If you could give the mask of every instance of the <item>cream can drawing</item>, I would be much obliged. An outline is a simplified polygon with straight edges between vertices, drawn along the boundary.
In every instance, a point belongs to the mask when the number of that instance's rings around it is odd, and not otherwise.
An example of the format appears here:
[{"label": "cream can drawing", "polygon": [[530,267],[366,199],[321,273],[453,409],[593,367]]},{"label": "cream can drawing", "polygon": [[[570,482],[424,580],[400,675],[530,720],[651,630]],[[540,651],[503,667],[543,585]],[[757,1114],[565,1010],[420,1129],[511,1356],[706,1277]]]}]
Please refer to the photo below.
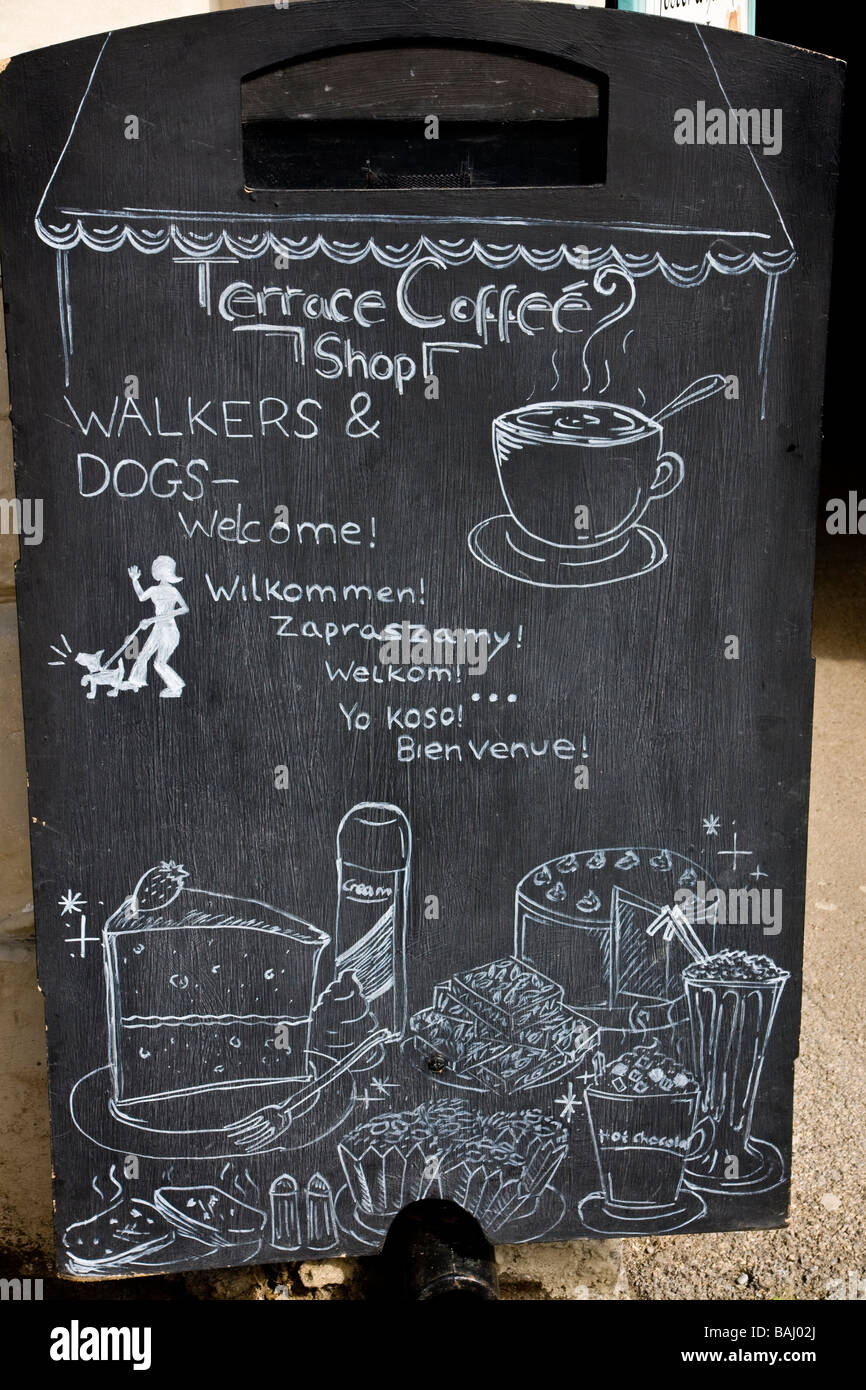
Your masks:
[{"label": "cream can drawing", "polygon": [[335,979],[348,971],[354,974],[380,1025],[394,1037],[403,1036],[406,1020],[405,950],[412,835],[408,819],[398,807],[383,803],[359,803],[346,814],[338,827],[337,842],[338,902],[334,937]]}]

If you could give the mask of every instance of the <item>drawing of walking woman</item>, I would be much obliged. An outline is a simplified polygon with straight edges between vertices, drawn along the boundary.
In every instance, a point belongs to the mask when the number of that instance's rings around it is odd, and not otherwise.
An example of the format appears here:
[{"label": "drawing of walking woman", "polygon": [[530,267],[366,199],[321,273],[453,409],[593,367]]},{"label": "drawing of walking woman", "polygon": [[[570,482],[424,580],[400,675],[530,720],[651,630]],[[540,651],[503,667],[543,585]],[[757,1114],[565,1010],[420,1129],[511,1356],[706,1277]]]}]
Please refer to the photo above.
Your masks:
[{"label": "drawing of walking woman", "polygon": [[174,558],[167,556],[158,556],[152,564],[151,573],[156,583],[145,590],[140,583],[141,571],[137,566],[131,566],[128,571],[139,601],[154,603],[154,616],[144,620],[140,626],[153,628],[130,672],[125,688],[136,691],[147,685],[148,664],[153,660],[153,669],[162,680],[165,688],[160,692],[161,698],[178,698],[185,687],[185,682],[167,662],[181,641],[176,619],[190,610],[175,586],[182,582],[182,577],[177,575]]}]

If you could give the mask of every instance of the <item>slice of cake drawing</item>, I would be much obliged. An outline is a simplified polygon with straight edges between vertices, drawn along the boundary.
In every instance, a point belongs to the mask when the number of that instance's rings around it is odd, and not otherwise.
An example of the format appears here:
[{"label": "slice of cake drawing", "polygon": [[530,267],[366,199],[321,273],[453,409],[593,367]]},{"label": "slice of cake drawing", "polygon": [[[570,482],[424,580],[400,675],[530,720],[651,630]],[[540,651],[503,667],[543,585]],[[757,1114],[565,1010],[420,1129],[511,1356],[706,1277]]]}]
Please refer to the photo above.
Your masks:
[{"label": "slice of cake drawing", "polygon": [[328,934],[290,914],[258,902],[188,887],[186,870],[167,860],[144,874],[133,892],[109,918],[102,930],[108,1013],[109,1058],[115,1110],[139,1117],[144,1103],[182,1094],[306,1080],[308,1036],[320,960],[329,943]]},{"label": "slice of cake drawing", "polygon": [[564,982],[566,1002],[577,1008],[615,1008],[634,996],[651,1000],[671,1000],[683,995],[681,971],[693,958],[680,941],[659,932],[649,935],[647,930],[659,912],[676,904],[678,890],[688,890],[685,916],[711,943],[717,905],[700,896],[701,882],[709,892],[716,884],[704,868],[682,855],[663,847],[622,846],[574,852],[556,857],[529,871],[517,886],[515,905],[515,955],[548,977]]}]

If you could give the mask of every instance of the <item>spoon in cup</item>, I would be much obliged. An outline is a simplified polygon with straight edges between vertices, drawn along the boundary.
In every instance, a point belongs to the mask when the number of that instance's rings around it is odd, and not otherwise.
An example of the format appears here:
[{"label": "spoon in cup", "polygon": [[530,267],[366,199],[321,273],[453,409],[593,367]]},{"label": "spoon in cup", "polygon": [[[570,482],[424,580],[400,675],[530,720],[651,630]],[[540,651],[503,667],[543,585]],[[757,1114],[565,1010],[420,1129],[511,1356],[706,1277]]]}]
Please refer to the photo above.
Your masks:
[{"label": "spoon in cup", "polygon": [[696,381],[686,388],[671,401],[655,413],[651,418],[657,423],[661,423],[676,413],[717,393],[727,385],[728,378],[719,374],[711,374]]}]

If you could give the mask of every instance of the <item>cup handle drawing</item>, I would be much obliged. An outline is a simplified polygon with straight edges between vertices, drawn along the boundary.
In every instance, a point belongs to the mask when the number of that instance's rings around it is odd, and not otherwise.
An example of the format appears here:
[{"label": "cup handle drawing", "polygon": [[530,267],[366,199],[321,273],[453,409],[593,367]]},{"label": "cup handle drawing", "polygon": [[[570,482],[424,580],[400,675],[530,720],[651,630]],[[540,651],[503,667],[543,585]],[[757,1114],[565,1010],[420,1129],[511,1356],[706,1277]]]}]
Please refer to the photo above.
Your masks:
[{"label": "cup handle drawing", "polygon": [[[695,1128],[690,1136],[689,1147],[686,1157],[687,1163],[704,1157],[710,1150],[715,1140],[716,1124],[712,1116],[706,1115]],[[695,1140],[699,1141],[695,1148]]]},{"label": "cup handle drawing", "polygon": [[660,456],[656,473],[649,490],[652,497],[657,500],[666,496],[673,492],[683,480],[685,472],[684,460],[677,454],[673,452],[666,452]]}]

